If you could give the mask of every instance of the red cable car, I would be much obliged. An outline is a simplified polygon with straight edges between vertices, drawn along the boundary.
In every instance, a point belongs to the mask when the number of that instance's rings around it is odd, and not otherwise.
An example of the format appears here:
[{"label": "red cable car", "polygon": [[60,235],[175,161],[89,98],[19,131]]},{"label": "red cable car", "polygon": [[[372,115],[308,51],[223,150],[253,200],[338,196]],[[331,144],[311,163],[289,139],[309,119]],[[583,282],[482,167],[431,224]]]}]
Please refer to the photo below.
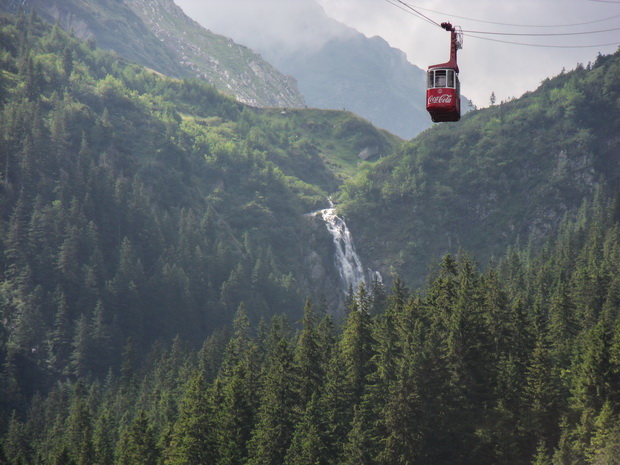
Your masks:
[{"label": "red cable car", "polygon": [[433,122],[447,122],[460,120],[460,85],[458,76],[459,70],[457,62],[457,50],[462,48],[462,32],[448,23],[442,23],[440,26],[451,33],[451,43],[450,62],[429,66],[427,73],[427,95],[426,108],[430,115]]}]

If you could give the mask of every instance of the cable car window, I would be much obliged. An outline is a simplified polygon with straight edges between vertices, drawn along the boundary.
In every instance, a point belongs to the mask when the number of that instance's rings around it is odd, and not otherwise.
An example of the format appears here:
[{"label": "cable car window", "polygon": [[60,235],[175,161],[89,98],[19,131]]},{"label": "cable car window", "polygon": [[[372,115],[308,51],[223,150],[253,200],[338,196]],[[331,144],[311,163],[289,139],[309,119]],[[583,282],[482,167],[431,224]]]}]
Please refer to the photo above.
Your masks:
[{"label": "cable car window", "polygon": [[455,74],[453,70],[448,70],[447,75],[447,87],[453,88],[455,87],[454,82],[454,80]]},{"label": "cable car window", "polygon": [[436,70],[435,73],[435,83],[434,87],[446,87],[446,70]]}]

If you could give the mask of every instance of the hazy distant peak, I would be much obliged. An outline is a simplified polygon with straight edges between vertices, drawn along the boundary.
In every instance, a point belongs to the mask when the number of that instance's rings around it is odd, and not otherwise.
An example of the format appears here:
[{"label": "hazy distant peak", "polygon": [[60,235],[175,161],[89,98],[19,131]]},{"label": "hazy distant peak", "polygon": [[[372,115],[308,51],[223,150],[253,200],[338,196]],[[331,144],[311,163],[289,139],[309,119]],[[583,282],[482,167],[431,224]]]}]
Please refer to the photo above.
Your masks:
[{"label": "hazy distant peak", "polygon": [[314,0],[262,0],[258,2],[254,0],[186,0],[177,2],[187,9],[186,13],[214,32],[234,38],[236,42],[250,44],[255,49],[261,51],[276,51],[283,56],[302,50],[318,50],[327,42],[333,38],[355,34],[355,30],[327,16],[322,7]]}]

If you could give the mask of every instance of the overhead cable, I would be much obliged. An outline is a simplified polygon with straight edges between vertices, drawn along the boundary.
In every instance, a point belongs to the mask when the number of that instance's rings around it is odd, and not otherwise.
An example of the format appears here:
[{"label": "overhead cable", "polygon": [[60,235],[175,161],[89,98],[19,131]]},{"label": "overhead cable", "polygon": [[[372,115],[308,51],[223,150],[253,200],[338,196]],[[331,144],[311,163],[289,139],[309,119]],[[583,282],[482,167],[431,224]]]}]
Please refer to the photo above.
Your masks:
[{"label": "overhead cable", "polygon": [[479,31],[471,30],[463,30],[464,33],[472,33],[479,34],[496,35],[519,36],[562,36],[585,35],[602,33],[620,30],[620,28],[614,28],[610,29],[594,31],[573,32],[563,33],[520,33],[498,32]]},{"label": "overhead cable", "polygon": [[615,45],[619,45],[619,42],[614,42],[601,44],[583,45],[557,45],[543,44],[525,43],[503,40],[498,39],[494,39],[487,37],[482,37],[470,34],[466,34],[464,33],[467,37],[484,40],[522,46],[536,47],[547,48],[588,48],[603,47]]},{"label": "overhead cable", "polygon": [[[398,3],[402,5],[406,8],[410,10],[414,13],[419,17],[436,26],[441,27],[441,25],[425,15],[416,10],[414,7],[405,2],[401,0],[394,0]],[[385,0],[391,3],[393,3],[389,0]]]},{"label": "overhead cable", "polygon": [[[607,21],[620,17],[620,14],[594,20],[584,22],[563,24],[543,25],[520,24],[516,23],[507,23],[484,20],[461,16],[446,13],[422,7],[415,6],[416,9],[435,13],[443,15],[475,22],[497,25],[506,26],[528,28],[555,28],[570,27],[586,25]],[[589,1],[597,1],[603,3],[620,3],[620,1],[591,0]]]},{"label": "overhead cable", "polygon": [[[619,42],[615,42],[603,44],[579,45],[557,45],[526,43],[482,37],[474,34],[536,37],[545,36],[568,36],[585,35],[616,31],[620,28],[612,28],[604,30],[561,33],[514,33],[485,31],[463,30],[463,34],[472,38],[522,46],[548,48],[586,48],[603,47],[613,45],[619,45]],[[384,0],[388,3],[433,25],[441,27],[440,24],[418,11],[418,9],[432,12],[440,14],[440,12],[416,6],[416,7],[401,0]],[[618,15],[598,20],[572,24],[547,26],[498,23],[467,18],[454,15],[448,15],[455,17],[468,20],[508,26],[523,27],[571,27],[580,25],[591,24],[615,18],[620,16]],[[620,3],[620,1],[589,0],[592,1],[598,1],[606,3]]]}]

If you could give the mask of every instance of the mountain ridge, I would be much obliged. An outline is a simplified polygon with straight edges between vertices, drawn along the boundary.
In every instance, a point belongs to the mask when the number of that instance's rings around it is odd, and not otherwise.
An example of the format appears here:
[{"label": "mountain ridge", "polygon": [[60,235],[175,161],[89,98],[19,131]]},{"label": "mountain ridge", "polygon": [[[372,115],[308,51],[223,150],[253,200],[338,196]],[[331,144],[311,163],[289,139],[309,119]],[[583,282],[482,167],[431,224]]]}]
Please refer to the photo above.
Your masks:
[{"label": "mountain ridge", "polygon": [[[425,108],[426,82],[426,71],[409,62],[404,52],[389,45],[383,38],[366,36],[358,31],[329,17],[316,0],[301,0],[290,4],[284,0],[269,2],[269,8],[273,10],[273,19],[258,14],[256,5],[248,6],[238,1],[238,12],[216,2],[207,2],[199,7],[189,1],[186,5],[188,13],[203,24],[251,47],[284,72],[295,77],[308,106],[326,109],[339,109],[346,108],[404,139],[410,139],[432,125]],[[472,109],[470,102],[462,96],[462,113]]]},{"label": "mountain ridge", "polygon": [[359,33],[351,36],[339,37],[330,40],[318,51],[305,54],[301,52],[276,63],[281,69],[297,77],[298,84],[309,105],[321,108],[345,108],[368,119],[375,125],[390,131],[405,139],[409,139],[431,126],[422,96],[425,95],[425,72],[408,62],[404,52],[390,47],[386,41],[379,37],[368,38]]},{"label": "mountain ridge", "polygon": [[[99,2],[88,0],[0,0],[0,8],[8,12],[17,12],[20,8],[27,10],[33,8],[42,16],[52,23],[57,22],[80,38],[94,40],[104,48],[116,51],[120,55],[167,75],[178,78],[195,77],[208,80],[226,94],[233,95],[244,103],[256,106],[303,107],[304,102],[294,79],[281,73],[251,50],[224,37],[208,31],[186,16],[172,0],[158,0],[154,1],[132,0],[121,2],[110,0]],[[183,34],[179,33],[179,23],[183,28]]]}]

